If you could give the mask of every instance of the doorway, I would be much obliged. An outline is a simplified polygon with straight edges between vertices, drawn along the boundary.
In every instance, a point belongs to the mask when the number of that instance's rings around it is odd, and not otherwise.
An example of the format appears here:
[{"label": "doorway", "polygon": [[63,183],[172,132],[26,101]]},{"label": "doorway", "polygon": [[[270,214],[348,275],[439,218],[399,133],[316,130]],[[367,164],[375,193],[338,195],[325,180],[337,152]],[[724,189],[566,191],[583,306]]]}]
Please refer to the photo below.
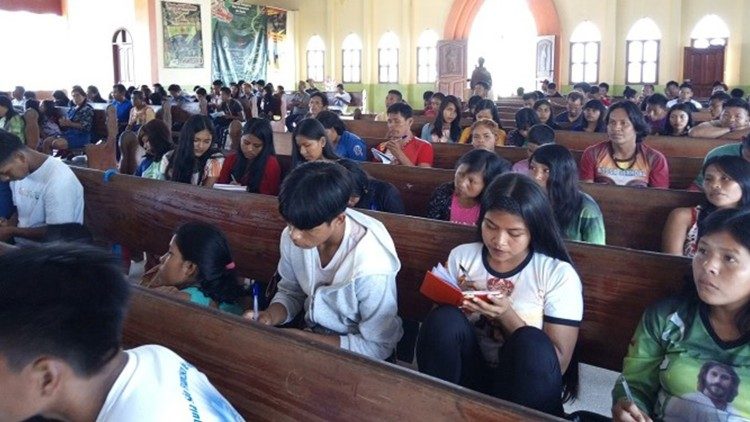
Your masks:
[{"label": "doorway", "polygon": [[684,47],[684,63],[683,78],[692,82],[694,97],[707,97],[711,95],[712,85],[715,81],[724,81],[724,64],[725,46],[711,46],[706,48]]},{"label": "doorway", "polygon": [[129,32],[125,29],[120,29],[115,32],[112,41],[114,76],[114,83],[129,86],[135,84],[134,72],[133,53],[133,48],[132,39]]}]

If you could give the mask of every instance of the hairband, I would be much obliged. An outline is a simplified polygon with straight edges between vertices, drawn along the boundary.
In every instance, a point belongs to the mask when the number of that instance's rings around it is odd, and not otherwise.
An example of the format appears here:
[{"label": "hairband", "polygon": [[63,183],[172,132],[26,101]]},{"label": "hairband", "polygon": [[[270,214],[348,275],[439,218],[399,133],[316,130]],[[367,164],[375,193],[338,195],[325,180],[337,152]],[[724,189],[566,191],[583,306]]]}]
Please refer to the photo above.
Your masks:
[{"label": "hairband", "polygon": [[234,261],[232,261],[227,264],[226,263],[225,269],[230,270],[235,269],[235,265],[236,266]]}]

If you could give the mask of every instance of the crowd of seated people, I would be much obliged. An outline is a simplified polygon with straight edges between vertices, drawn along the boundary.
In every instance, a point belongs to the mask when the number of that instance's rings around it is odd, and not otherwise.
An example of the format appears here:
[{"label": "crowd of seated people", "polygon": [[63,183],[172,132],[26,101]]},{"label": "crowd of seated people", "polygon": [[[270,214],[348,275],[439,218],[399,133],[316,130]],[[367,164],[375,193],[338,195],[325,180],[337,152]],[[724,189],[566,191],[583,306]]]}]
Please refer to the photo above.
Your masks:
[{"label": "crowd of seated people", "polygon": [[[650,136],[738,139],[709,152],[693,187],[706,193],[703,204],[673,210],[664,227],[663,252],[693,258],[693,282],[686,292],[649,307],[634,336],[622,369],[633,394],[616,385],[613,391],[614,420],[676,419],[715,412],[726,418],[746,416],[748,411],[736,400],[738,384],[750,379],[747,350],[750,292],[743,278],[750,269],[750,210],[750,108],[744,100],[718,90],[708,99],[709,120],[699,124],[692,119],[699,108],[689,83],[667,85],[666,96],[645,88],[640,96],[629,86],[622,101],[609,96],[609,85],[578,86],[563,99],[565,110],[555,116],[561,95],[551,82],[543,92],[526,93],[515,114],[515,127],[505,134],[496,102],[485,98],[489,89],[486,82],[477,82],[471,107],[454,96],[433,92],[423,97],[426,123],[417,138],[412,128],[416,112],[395,89],[385,98],[385,140],[369,152],[366,141],[349,129],[339,112],[352,98],[341,86],[330,111],[328,96],[300,81],[288,110],[279,110],[281,91],[264,81],[214,82],[210,94],[196,86],[197,99],[173,84],[165,93],[160,84],[131,89],[116,84],[109,96],[122,131],[136,132],[140,154],[135,176],[211,188],[217,184],[237,185],[247,192],[278,196],[279,212],[287,225],[279,239],[278,290],[266,307],[255,313],[249,284],[238,276],[227,237],[216,226],[198,220],[177,226],[165,253],[141,284],[202,306],[214,308],[268,325],[297,328],[301,336],[380,360],[392,359],[403,330],[398,311],[395,279],[401,263],[387,228],[376,218],[355,209],[404,213],[404,202],[394,185],[371,177],[359,162],[369,160],[403,166],[432,167],[436,158],[432,143],[469,143],[474,147],[455,163],[454,180],[434,190],[425,217],[477,227],[477,240],[446,251],[446,270],[462,282],[462,290],[492,291],[486,299],[467,299],[461,307],[439,306],[431,311],[418,332],[417,362],[420,372],[561,417],[563,403],[578,393],[576,344],[583,311],[582,285],[563,240],[606,244],[605,222],[596,200],[582,190],[580,182],[669,189],[668,157],[647,144]],[[41,272],[56,253],[73,262],[93,256],[112,263],[102,252],[41,246],[51,226],[83,222],[83,198],[79,182],[66,166],[48,155],[54,150],[78,149],[94,141],[91,129],[95,104],[104,100],[94,86],[71,89],[72,102],[62,93],[40,103],[20,90],[0,100],[0,240],[29,248],[0,261],[17,280],[29,276],[14,269],[16,259],[36,261]],[[151,107],[204,101],[213,115],[192,114],[181,126],[175,143],[170,129]],[[585,149],[578,164],[571,151],[555,142],[556,129],[600,133],[603,139]],[[272,122],[282,117],[291,135],[291,167],[285,178],[275,148]],[[36,108],[43,135],[39,152],[26,146],[23,110]],[[113,371],[125,354],[148,353],[172,363],[181,359],[168,350],[134,350],[115,353],[92,371]],[[527,149],[528,158],[512,164],[495,152],[506,145]],[[723,393],[705,384],[719,372],[735,383]],[[228,124],[242,122],[239,142],[225,149]],[[3,347],[11,336],[0,330],[0,362],[13,352]],[[259,116],[246,116],[245,102],[255,106]],[[694,379],[665,376],[686,369]],[[516,286],[511,294],[503,293],[501,280]],[[208,383],[199,384],[206,395],[218,394]],[[140,410],[115,407],[112,416]],[[17,309],[0,307],[11,322]],[[683,363],[680,367],[658,365],[666,359]],[[54,409],[37,409],[26,415],[54,413]],[[474,118],[470,126],[462,127],[463,115]],[[29,190],[43,191],[32,201]]]}]

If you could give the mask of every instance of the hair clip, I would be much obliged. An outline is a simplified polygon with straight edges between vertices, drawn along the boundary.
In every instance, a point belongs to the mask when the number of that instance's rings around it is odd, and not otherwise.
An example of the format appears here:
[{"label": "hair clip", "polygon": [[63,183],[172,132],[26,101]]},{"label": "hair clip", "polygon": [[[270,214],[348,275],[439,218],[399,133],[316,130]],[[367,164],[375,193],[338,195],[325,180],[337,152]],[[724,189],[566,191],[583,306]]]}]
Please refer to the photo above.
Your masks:
[{"label": "hair clip", "polygon": [[230,270],[235,269],[236,266],[234,261],[232,261],[227,264],[226,263],[225,269]]}]

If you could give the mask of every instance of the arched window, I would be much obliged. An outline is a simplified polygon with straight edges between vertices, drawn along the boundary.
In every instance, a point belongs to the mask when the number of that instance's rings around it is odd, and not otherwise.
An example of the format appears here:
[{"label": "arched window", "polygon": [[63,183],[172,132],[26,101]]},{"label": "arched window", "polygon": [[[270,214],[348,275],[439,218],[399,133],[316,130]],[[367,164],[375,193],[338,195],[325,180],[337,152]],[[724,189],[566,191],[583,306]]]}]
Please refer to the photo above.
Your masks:
[{"label": "arched window", "polygon": [[307,62],[307,78],[311,78],[316,82],[323,82],[324,78],[325,45],[321,37],[317,35],[313,35],[309,40],[307,44],[306,58]]},{"label": "arched window", "polygon": [[601,39],[601,34],[598,28],[594,24],[589,21],[585,21],[577,25],[570,38],[570,67],[569,78],[571,84],[582,82],[593,83],[598,83]]},{"label": "arched window", "polygon": [[342,77],[344,83],[361,83],[361,68],[362,44],[361,40],[356,34],[352,33],[343,40],[342,47]]},{"label": "arched window", "polygon": [[430,29],[423,31],[418,40],[417,49],[417,83],[432,83],[436,81],[437,77],[437,70],[436,66],[437,54],[436,48],[438,40],[438,34],[434,31]]},{"label": "arched window", "polygon": [[112,39],[114,66],[114,82],[123,84],[127,86],[134,84],[134,80],[133,45],[132,40],[129,32],[125,29],[120,29],[115,32]]},{"label": "arched window", "polygon": [[714,14],[710,14],[703,17],[696,25],[691,33],[691,43],[692,47],[701,48],[706,48],[710,46],[723,46],[727,44],[729,33],[729,28],[721,18]]},{"label": "arched window", "polygon": [[389,31],[382,36],[378,44],[378,79],[379,83],[397,83],[399,74],[398,72],[399,58],[399,39],[394,33]]},{"label": "arched window", "polygon": [[649,18],[642,18],[633,25],[627,35],[626,40],[626,59],[627,63],[626,72],[626,83],[631,84],[651,83],[654,84],[658,83],[658,69],[661,32],[655,22]]}]

